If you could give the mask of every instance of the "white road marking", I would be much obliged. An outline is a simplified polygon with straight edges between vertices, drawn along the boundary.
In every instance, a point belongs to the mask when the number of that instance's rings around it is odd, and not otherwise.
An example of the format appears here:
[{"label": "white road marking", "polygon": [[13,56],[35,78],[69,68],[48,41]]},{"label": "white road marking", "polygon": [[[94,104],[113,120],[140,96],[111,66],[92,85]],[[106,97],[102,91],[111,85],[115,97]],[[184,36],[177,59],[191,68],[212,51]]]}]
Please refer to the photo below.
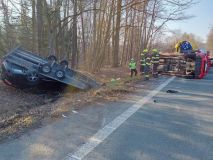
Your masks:
[{"label": "white road marking", "polygon": [[146,103],[172,81],[176,78],[175,77],[171,77],[158,87],[154,90],[152,91],[146,96],[137,102],[121,114],[118,116],[108,124],[101,129],[95,134],[90,138],[89,138],[88,142],[79,147],[76,152],[72,154],[73,153],[68,154],[64,159],[65,160],[81,160],[86,156],[92,151],[93,151],[95,147],[96,147],[101,143],[111,134],[120,126],[130,117],[136,112]]}]

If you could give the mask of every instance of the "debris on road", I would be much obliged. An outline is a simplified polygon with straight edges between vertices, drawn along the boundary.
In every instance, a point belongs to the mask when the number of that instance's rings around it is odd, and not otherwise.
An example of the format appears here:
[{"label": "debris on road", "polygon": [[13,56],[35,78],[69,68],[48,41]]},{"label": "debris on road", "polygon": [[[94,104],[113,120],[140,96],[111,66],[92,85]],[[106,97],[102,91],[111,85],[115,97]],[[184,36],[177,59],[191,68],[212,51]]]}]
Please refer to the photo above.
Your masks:
[{"label": "debris on road", "polygon": [[73,110],[71,111],[75,114],[79,113],[77,111]]},{"label": "debris on road", "polygon": [[167,93],[178,93],[178,91],[174,90],[167,90]]},{"label": "debris on road", "polygon": [[62,116],[62,117],[66,118],[68,117],[63,114],[62,115]]}]

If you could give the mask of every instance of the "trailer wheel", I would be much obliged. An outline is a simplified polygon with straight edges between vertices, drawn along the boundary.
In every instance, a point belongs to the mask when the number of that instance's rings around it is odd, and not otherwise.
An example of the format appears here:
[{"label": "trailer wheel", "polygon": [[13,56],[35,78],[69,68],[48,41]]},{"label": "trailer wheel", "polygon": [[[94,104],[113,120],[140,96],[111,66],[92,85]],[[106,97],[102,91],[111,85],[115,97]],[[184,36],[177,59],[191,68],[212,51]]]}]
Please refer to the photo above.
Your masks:
[{"label": "trailer wheel", "polygon": [[60,63],[60,65],[64,67],[64,68],[68,68],[68,61],[66,60],[62,60]]},{"label": "trailer wheel", "polygon": [[56,56],[52,55],[51,55],[47,57],[47,60],[51,62],[55,62],[54,61],[56,62],[57,60]]},{"label": "trailer wheel", "polygon": [[59,79],[64,79],[65,77],[65,72],[62,70],[58,70],[55,72],[55,76]]},{"label": "trailer wheel", "polygon": [[42,72],[45,73],[50,73],[51,71],[51,66],[48,64],[44,64],[41,69]]}]

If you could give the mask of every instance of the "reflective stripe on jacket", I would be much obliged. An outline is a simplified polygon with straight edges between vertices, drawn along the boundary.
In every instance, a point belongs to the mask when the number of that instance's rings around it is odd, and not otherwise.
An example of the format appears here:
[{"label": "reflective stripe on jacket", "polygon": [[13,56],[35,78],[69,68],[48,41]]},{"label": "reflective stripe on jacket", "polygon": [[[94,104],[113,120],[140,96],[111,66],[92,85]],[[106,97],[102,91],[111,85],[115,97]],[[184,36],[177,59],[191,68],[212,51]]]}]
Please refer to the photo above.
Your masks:
[{"label": "reflective stripe on jacket", "polygon": [[146,65],[149,66],[151,65],[151,58],[150,57],[146,57]]},{"label": "reflective stripe on jacket", "polygon": [[152,58],[152,63],[154,64],[158,64],[159,63],[160,55],[157,53],[153,55]]},{"label": "reflective stripe on jacket", "polygon": [[146,63],[145,57],[140,60],[140,65],[143,65],[143,67]]}]

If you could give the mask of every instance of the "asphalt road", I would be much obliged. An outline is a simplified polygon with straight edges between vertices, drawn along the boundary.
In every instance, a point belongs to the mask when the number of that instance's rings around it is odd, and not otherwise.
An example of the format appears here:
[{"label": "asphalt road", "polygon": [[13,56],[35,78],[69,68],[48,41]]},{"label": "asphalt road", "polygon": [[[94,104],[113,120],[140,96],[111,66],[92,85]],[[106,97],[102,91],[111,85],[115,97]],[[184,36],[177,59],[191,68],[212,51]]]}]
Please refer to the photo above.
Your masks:
[{"label": "asphalt road", "polygon": [[[172,79],[169,77],[163,77],[147,82],[141,82],[135,85],[137,88],[137,92],[117,102],[99,102],[95,104],[81,108],[80,110],[71,112],[62,119],[32,131],[17,139],[0,144],[0,160],[75,160],[79,159],[92,160],[213,160],[213,70],[204,80],[193,80],[178,78]],[[166,93],[170,89],[178,91],[177,93]]]}]

